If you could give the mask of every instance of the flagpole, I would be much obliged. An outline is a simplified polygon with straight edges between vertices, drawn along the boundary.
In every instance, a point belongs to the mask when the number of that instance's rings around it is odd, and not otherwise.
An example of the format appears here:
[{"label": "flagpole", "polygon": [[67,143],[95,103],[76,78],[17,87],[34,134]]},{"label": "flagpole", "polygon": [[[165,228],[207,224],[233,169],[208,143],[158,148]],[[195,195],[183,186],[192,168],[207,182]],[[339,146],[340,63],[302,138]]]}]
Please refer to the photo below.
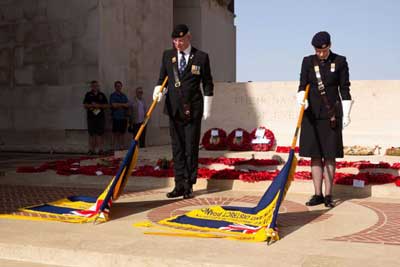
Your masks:
[{"label": "flagpole", "polygon": [[298,119],[296,128],[294,136],[292,141],[291,148],[292,149],[294,150],[296,146],[297,142],[298,135],[300,130],[303,117],[305,108],[305,101],[307,100],[310,88],[310,84],[307,84],[303,100],[303,104],[301,106],[300,113]]},{"label": "flagpole", "polygon": [[[153,111],[154,110],[157,103],[158,102],[157,99],[154,99],[148,111],[147,112],[143,122],[142,123],[134,139],[136,141],[138,141],[139,140],[142,133],[150,118]],[[161,94],[168,80],[168,76],[167,75],[164,79],[164,80],[159,91]]]}]

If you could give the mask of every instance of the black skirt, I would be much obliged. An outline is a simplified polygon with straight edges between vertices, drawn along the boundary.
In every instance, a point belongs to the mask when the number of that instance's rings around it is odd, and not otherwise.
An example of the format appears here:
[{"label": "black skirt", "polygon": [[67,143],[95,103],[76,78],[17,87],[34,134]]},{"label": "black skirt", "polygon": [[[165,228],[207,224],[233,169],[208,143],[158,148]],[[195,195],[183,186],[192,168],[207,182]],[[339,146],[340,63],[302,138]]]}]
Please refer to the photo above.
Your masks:
[{"label": "black skirt", "polygon": [[305,157],[327,158],[328,159],[339,158],[343,158],[343,151],[342,128],[342,119],[337,117],[337,127],[334,129],[331,128],[329,119],[315,119],[311,112],[305,112],[303,118],[301,127],[300,142],[300,148],[299,155]]}]

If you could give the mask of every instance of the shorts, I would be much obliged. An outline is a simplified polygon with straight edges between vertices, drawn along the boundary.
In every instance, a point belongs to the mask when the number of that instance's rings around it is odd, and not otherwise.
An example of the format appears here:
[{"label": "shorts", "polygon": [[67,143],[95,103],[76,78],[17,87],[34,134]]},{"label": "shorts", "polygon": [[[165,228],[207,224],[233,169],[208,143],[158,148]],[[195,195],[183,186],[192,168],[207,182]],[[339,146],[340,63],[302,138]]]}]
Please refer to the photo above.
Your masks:
[{"label": "shorts", "polygon": [[112,130],[113,133],[120,133],[122,134],[126,132],[127,128],[127,120],[125,119],[121,120],[113,119]]},{"label": "shorts", "polygon": [[87,118],[88,132],[90,136],[94,136],[95,135],[100,136],[104,134],[105,130],[105,117],[103,116],[98,116],[100,117],[95,117]]}]

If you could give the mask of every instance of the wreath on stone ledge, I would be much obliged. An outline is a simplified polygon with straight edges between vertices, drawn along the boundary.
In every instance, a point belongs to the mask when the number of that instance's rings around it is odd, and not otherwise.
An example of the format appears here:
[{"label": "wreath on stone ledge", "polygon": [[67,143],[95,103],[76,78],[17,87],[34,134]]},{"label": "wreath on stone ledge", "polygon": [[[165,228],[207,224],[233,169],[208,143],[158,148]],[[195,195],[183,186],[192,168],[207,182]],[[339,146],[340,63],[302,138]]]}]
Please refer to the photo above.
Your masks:
[{"label": "wreath on stone ledge", "polygon": [[229,150],[236,151],[247,151],[251,150],[250,141],[250,136],[249,132],[242,128],[236,128],[228,135],[227,142],[227,146]]},{"label": "wreath on stone ledge", "polygon": [[251,143],[250,143],[252,150],[257,151],[267,151],[271,150],[275,143],[275,137],[272,131],[263,126],[261,126],[256,128],[252,131],[250,135]]},{"label": "wreath on stone ledge", "polygon": [[226,133],[223,129],[217,128],[212,128],[208,130],[204,133],[201,143],[206,150],[225,150],[227,146],[226,145],[227,134]]},{"label": "wreath on stone ledge", "polygon": [[400,147],[392,147],[387,149],[385,154],[391,156],[400,156]]},{"label": "wreath on stone ledge", "polygon": [[372,147],[356,145],[353,146],[344,146],[344,148],[343,150],[345,155],[359,155],[363,156],[370,155],[374,155],[376,150],[380,148],[378,146]]}]

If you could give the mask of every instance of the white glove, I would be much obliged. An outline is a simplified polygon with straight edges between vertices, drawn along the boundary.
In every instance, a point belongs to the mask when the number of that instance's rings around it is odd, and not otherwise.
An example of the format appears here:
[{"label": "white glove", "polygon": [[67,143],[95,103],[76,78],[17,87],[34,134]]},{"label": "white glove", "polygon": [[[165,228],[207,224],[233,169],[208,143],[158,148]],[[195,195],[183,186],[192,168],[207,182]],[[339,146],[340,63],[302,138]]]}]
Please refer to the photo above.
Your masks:
[{"label": "white glove", "polygon": [[305,91],[302,90],[302,91],[297,92],[296,97],[296,98],[298,105],[302,106],[304,103],[304,109],[305,111],[308,107],[309,106],[308,101],[307,99],[304,100]]},{"label": "white glove", "polygon": [[153,101],[156,100],[158,101],[156,102],[160,102],[165,94],[167,93],[167,88],[164,87],[162,91],[163,92],[160,92],[161,86],[162,85],[158,85],[156,86],[155,87],[153,93]]},{"label": "white glove", "polygon": [[347,127],[350,123],[351,122],[350,117],[351,108],[353,104],[353,100],[342,100],[343,116],[343,128]]},{"label": "white glove", "polygon": [[207,120],[210,117],[211,113],[211,108],[213,97],[211,96],[204,96],[204,105],[203,116],[203,120]]}]

